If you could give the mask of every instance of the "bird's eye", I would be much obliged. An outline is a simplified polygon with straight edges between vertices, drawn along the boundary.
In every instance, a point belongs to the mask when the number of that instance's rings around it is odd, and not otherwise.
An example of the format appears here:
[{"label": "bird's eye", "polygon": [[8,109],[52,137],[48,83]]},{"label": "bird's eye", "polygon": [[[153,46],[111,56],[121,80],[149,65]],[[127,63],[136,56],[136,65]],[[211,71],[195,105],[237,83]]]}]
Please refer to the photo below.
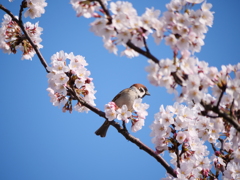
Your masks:
[{"label": "bird's eye", "polygon": [[144,92],[144,90],[141,86],[141,88],[139,88],[140,92]]}]

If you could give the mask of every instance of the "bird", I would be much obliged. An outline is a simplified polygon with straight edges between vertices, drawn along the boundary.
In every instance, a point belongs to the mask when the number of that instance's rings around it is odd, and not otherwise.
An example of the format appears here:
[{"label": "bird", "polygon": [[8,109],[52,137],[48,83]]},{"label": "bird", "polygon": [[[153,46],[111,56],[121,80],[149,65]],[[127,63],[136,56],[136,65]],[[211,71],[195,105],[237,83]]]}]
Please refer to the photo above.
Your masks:
[{"label": "bird", "polygon": [[[116,107],[120,108],[124,105],[126,105],[129,111],[133,111],[133,104],[135,99],[142,98],[146,95],[150,95],[147,88],[142,84],[137,83],[130,86],[130,87],[125,89],[120,92],[113,98],[112,102],[113,102],[118,106]],[[101,137],[105,137],[108,129],[110,125],[110,121],[106,120],[105,121],[100,128],[96,131],[95,132],[96,135]]]}]

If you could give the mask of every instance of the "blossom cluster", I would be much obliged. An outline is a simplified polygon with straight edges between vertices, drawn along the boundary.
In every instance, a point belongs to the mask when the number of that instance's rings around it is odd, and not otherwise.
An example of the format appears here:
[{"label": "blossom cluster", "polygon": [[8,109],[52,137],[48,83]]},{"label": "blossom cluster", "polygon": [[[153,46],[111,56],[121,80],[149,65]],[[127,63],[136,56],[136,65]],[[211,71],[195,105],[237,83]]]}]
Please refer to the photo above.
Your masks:
[{"label": "blossom cluster", "polygon": [[43,9],[47,6],[47,2],[46,4],[45,0],[25,0],[26,5],[28,9],[26,11],[24,14],[25,17],[29,17],[28,16],[33,19],[38,17],[42,17],[40,16],[45,13],[45,9]]},{"label": "blossom cluster", "polygon": [[109,102],[109,103],[105,105],[105,114],[109,121],[111,121],[117,118],[119,120],[121,120],[128,124],[130,118],[132,125],[131,129],[134,133],[135,132],[139,130],[143,128],[141,127],[144,126],[144,121],[146,117],[148,114],[146,110],[147,109],[149,108],[149,105],[145,103],[142,103],[142,99],[139,98],[134,101],[133,106],[134,113],[136,113],[136,116],[133,115],[131,111],[129,111],[127,106],[125,105],[124,105],[121,107],[117,107],[117,105],[113,102]]},{"label": "blossom cluster", "polygon": [[[187,9],[184,10],[184,15],[178,14],[184,5],[189,5],[184,1],[173,0],[170,4],[166,4],[169,11],[163,14],[171,14],[175,16],[167,19],[171,19],[172,23],[167,27],[172,27],[170,32],[174,32],[165,37],[166,43],[172,46],[174,53],[173,59],[162,59],[157,63],[149,60],[149,65],[146,69],[150,83],[156,86],[161,86],[166,87],[169,93],[175,93],[177,96],[179,91],[178,84],[182,87],[179,95],[177,99],[178,102],[184,102],[190,104],[194,104],[198,103],[216,106],[220,105],[220,109],[223,108],[227,111],[225,113],[230,112],[230,108],[233,111],[238,111],[240,108],[240,64],[234,65],[222,66],[220,71],[215,67],[209,67],[208,63],[199,60],[191,55],[190,51],[194,52],[198,49],[192,49],[201,46],[196,46],[196,42],[188,42],[186,46],[178,43],[184,36],[176,25],[181,27],[186,25],[186,21],[181,19],[174,19],[174,17],[182,18],[189,15],[187,22],[188,26],[187,35],[189,39],[192,33],[199,35],[195,40],[201,39],[200,36],[204,38],[203,34],[206,33],[207,27],[212,25],[213,13],[209,11],[211,7],[211,4],[203,3],[200,10],[195,11]],[[201,25],[200,32],[195,28],[196,24]],[[176,39],[168,41],[171,36]],[[198,3],[203,1],[200,0],[195,2]],[[214,113],[210,112],[210,115],[215,115]],[[185,46],[187,49],[180,48]],[[181,54],[177,54],[180,50]],[[189,0],[188,0],[188,2],[194,2]]]},{"label": "blossom cluster", "polygon": [[[192,57],[186,58],[175,58],[174,60],[166,59],[159,60],[159,64],[154,63],[149,60],[149,66],[145,68],[147,72],[149,72],[148,78],[151,84],[158,86],[163,86],[167,88],[168,92],[172,92],[177,94],[177,85],[181,83],[182,91],[178,98],[178,102],[197,103],[201,103],[203,102],[208,104],[215,105],[219,102],[221,107],[227,109],[225,110],[230,110],[231,105],[232,110],[236,110],[240,109],[240,64],[234,65],[222,66],[220,71],[215,67],[209,67],[207,62],[201,61],[196,58]],[[182,78],[182,82],[180,83],[177,78]],[[208,94],[211,93],[212,95]]]},{"label": "blossom cluster", "polygon": [[[193,163],[202,158],[208,162],[207,153],[201,153],[196,158],[196,151],[191,144],[197,145],[196,147],[202,151],[208,147],[202,145],[206,141],[214,145],[222,151],[214,150],[216,154],[211,157],[212,167],[221,172],[226,180],[237,179],[240,175],[239,169],[240,167],[240,133],[225,120],[207,107],[215,107],[224,113],[228,114],[232,114],[239,119],[240,101],[240,64],[234,65],[222,66],[220,71],[215,67],[209,67],[207,63],[192,57],[176,59],[172,60],[168,59],[164,60],[160,60],[159,64],[149,61],[150,65],[146,69],[149,73],[148,78],[152,84],[166,87],[169,92],[178,93],[177,83],[182,85],[181,92],[177,99],[178,102],[186,103],[188,107],[176,103],[173,107],[169,106],[165,110],[161,107],[160,112],[155,115],[155,120],[152,126],[153,144],[154,142],[157,152],[162,152],[166,150],[171,150],[172,144],[180,144],[174,149],[182,148],[178,155],[176,153],[171,154],[172,159],[171,163],[177,162],[177,155],[182,161],[178,170],[177,168],[178,178],[184,179],[192,177],[195,179],[198,177],[206,178],[210,171],[209,167],[199,168],[199,164]],[[185,162],[184,158],[189,159],[194,157],[191,161]],[[184,169],[188,163],[190,169]],[[218,140],[225,137],[223,141]],[[195,171],[193,167],[198,167]],[[194,172],[198,174],[190,174]],[[183,79],[176,79],[180,77]]]},{"label": "blossom cluster", "polygon": [[[94,100],[96,91],[94,89],[94,85],[90,77],[90,72],[84,67],[88,65],[84,57],[78,55],[76,56],[72,53],[68,54],[61,51],[54,54],[51,58],[51,67],[47,67],[48,71],[51,71],[47,74],[49,86],[46,91],[49,91],[49,95],[54,106],[63,106],[63,112],[67,111],[72,112],[72,108],[73,109],[79,112],[87,112],[90,110],[79,103],[72,107],[72,100],[76,100],[72,95],[68,93],[68,87],[72,89],[85,101],[91,105],[95,106]],[[67,64],[67,58],[70,61]]]},{"label": "blossom cluster", "polygon": [[[5,14],[4,17],[0,30],[0,48],[6,53],[16,53],[18,49],[23,52],[22,59],[24,59],[31,60],[35,53],[34,49],[26,38],[26,37],[22,32],[20,28],[16,22],[12,20],[12,19],[9,15]],[[40,44],[42,40],[40,37],[41,33],[43,29],[42,28],[38,26],[38,23],[32,24],[29,22],[24,23],[24,27],[29,36],[33,42],[38,48],[44,47]]]},{"label": "blossom cluster", "polygon": [[[97,17],[98,17],[98,13],[97,15],[96,11],[99,11],[101,7],[99,3],[100,2],[95,1],[85,0],[70,0],[70,5],[71,3],[73,8],[76,12],[78,17],[83,16],[86,18]],[[109,0],[101,0],[104,5],[107,5],[107,1]]]},{"label": "blossom cluster", "polygon": [[[183,1],[177,0],[173,0],[168,4],[166,6],[168,11],[164,13],[163,20],[164,18],[164,29],[170,30],[170,32],[165,38],[166,45],[169,45],[175,51],[180,51],[183,53],[189,53],[189,51],[193,53],[196,52],[200,52],[201,48],[204,44],[205,33],[208,31],[208,27],[211,27],[213,23],[213,14],[210,10],[212,6],[209,2],[207,4],[205,0],[200,9],[194,10],[189,8],[190,4],[188,3],[194,3],[190,0]],[[157,30],[154,36],[157,37],[161,32],[157,34]],[[199,3],[203,1],[199,1]],[[155,37],[155,41],[157,40]]]},{"label": "blossom cluster", "polygon": [[[175,51],[180,51],[186,54],[192,52],[192,53],[200,51],[201,47],[204,43],[205,34],[209,29],[206,27],[211,27],[213,22],[213,12],[210,11],[212,5],[208,3],[204,2],[200,9],[194,10],[189,8],[193,5],[203,1],[179,0],[173,0],[168,4],[166,6],[168,10],[160,18],[160,10],[146,8],[146,12],[139,17],[135,8],[128,2],[119,1],[115,2],[111,2],[108,13],[99,8],[99,4],[95,1],[91,3],[88,1],[71,0],[71,4],[79,16],[83,15],[88,18],[95,17],[96,19],[91,25],[91,30],[97,35],[103,37],[104,45],[106,49],[116,54],[118,50],[117,45],[121,44],[127,48],[120,54],[132,58],[130,57],[138,56],[138,53],[126,45],[130,40],[137,47],[141,48],[146,46],[146,40],[150,34],[152,34],[156,43],[159,44],[164,38],[167,44]],[[106,1],[103,2],[107,5]],[[100,13],[106,13],[103,15]]]},{"label": "blossom cluster", "polygon": [[[178,179],[203,179],[209,177],[211,168],[214,168],[219,171],[222,172],[225,179],[236,179],[236,177],[240,177],[239,166],[240,168],[240,146],[239,141],[240,135],[234,128],[230,128],[223,120],[222,118],[213,118],[202,116],[199,112],[201,108],[197,105],[190,108],[176,102],[173,106],[168,106],[164,109],[163,105],[160,107],[160,111],[155,115],[153,124],[151,126],[152,131],[150,136],[153,136],[152,142],[155,144],[156,152],[159,153],[168,150],[172,158],[171,163],[175,165]],[[204,144],[207,140],[214,147],[214,154],[209,158],[210,153]],[[175,179],[173,178],[162,178],[165,179]]]}]

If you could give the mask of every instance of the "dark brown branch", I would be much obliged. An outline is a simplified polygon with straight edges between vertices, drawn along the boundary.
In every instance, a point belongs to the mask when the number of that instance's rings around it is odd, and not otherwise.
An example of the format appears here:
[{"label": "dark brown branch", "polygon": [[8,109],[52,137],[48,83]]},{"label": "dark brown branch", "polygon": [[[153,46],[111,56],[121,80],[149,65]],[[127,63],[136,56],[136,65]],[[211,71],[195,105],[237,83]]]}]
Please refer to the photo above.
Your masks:
[{"label": "dark brown branch", "polygon": [[79,96],[77,94],[72,88],[68,87],[67,88],[68,92],[78,101],[81,105],[86,107],[95,113],[99,115],[99,116],[104,118],[107,119],[105,116],[105,113],[98,109],[94,107],[89,104],[83,99]]},{"label": "dark brown branch", "polygon": [[209,175],[212,179],[216,179],[217,180],[217,178],[213,173],[211,170],[209,173]]},{"label": "dark brown branch", "polygon": [[235,114],[233,110],[234,102],[235,100],[233,98],[233,100],[230,107],[230,114],[231,116],[235,116]]},{"label": "dark brown branch", "polygon": [[150,51],[147,44],[146,39],[144,36],[142,36],[144,44],[146,51],[146,52],[150,54]]},{"label": "dark brown branch", "polygon": [[217,103],[216,107],[219,107],[221,101],[224,93],[226,89],[226,85],[222,85],[224,86],[220,89],[222,90]]},{"label": "dark brown branch", "polygon": [[19,23],[18,20],[19,19],[16,19],[14,15],[7,9],[1,4],[0,5],[0,9],[1,9],[9,15],[12,19],[14,21],[18,23]]},{"label": "dark brown branch", "polygon": [[216,106],[212,108],[212,111],[217,114],[220,116],[218,117],[221,117],[226,120],[239,132],[240,132],[240,126],[237,120],[233,117],[223,112],[217,107]]},{"label": "dark brown branch", "polygon": [[221,146],[220,151],[223,155],[224,153],[224,146],[223,148],[224,144],[224,140],[220,138],[217,139],[221,142]]},{"label": "dark brown branch", "polygon": [[[139,149],[140,149],[146,152],[151,156],[157,160],[167,171],[170,174],[174,177],[176,177],[176,174],[173,169],[162,157],[155,153],[152,149],[147,146],[137,138],[128,133],[128,131],[127,131],[116,122],[115,121],[111,121],[111,125],[117,129],[119,133],[123,135],[126,139],[130,141],[139,147]],[[67,88],[68,92],[76,99],[77,99],[80,104],[86,107],[92,111],[105,119],[107,119],[104,112],[94,107],[89,104],[79,96],[77,94],[72,88],[68,87]]]},{"label": "dark brown branch", "polygon": [[21,29],[24,34],[26,38],[29,42],[35,51],[42,65],[43,65],[45,69],[49,74],[49,70],[48,72],[47,68],[48,67],[47,63],[43,57],[41,53],[38,48],[33,42],[26,31],[22,22],[19,21],[21,20],[19,20],[7,9],[2,5],[0,3],[0,9],[1,9],[5,12],[11,17],[13,21],[15,21]]},{"label": "dark brown branch", "polygon": [[221,117],[228,122],[239,132],[240,132],[240,126],[237,120],[237,119],[232,116],[228,115],[228,114],[221,111],[218,106],[214,106],[212,105],[206,104],[203,102],[201,102],[201,104],[204,108],[206,112],[211,111],[217,114],[219,118],[220,117]]},{"label": "dark brown branch", "polygon": [[215,153],[217,150],[214,145],[213,143],[210,143]]},{"label": "dark brown branch", "polygon": [[179,72],[180,71],[174,71],[176,72],[171,72],[171,74],[173,77],[175,81],[178,85],[183,86],[185,81],[187,78],[185,80],[184,77],[181,76]]},{"label": "dark brown branch", "polygon": [[180,158],[178,146],[176,144],[178,143],[175,143],[175,148],[174,146],[175,150],[175,153],[177,157],[177,167],[180,168]]},{"label": "dark brown branch", "polygon": [[24,9],[24,8],[26,5],[26,0],[23,0],[20,6],[19,16],[19,20],[21,24],[22,22],[22,13]]},{"label": "dark brown branch", "polygon": [[137,145],[139,148],[140,149],[146,152],[158,161],[167,171],[170,174],[174,177],[176,177],[176,174],[172,168],[162,157],[155,153],[155,151],[154,151],[143,143],[137,138],[128,133],[125,129],[121,127],[118,123],[114,122],[114,123],[110,124],[115,127],[118,131],[120,133],[128,140]]},{"label": "dark brown branch", "polygon": [[149,52],[145,51],[140,48],[136,46],[129,40],[126,44],[129,45],[127,46],[131,48],[140,54],[150,59],[154,62],[158,64],[159,62],[159,60]]},{"label": "dark brown branch", "polygon": [[215,119],[215,118],[219,118],[219,116],[212,116],[214,115],[205,114],[204,116]]},{"label": "dark brown branch", "polygon": [[99,3],[101,6],[103,10],[107,16],[108,21],[107,25],[113,24],[112,23],[112,18],[108,10],[105,6],[101,0],[96,0],[98,3],[99,1]]}]

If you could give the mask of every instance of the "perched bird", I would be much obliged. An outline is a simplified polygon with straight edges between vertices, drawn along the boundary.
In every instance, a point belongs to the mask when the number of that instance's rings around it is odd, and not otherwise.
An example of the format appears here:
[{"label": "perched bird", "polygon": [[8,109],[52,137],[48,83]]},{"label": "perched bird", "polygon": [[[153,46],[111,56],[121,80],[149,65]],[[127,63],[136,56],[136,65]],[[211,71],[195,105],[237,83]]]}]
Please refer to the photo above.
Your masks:
[{"label": "perched bird", "polygon": [[[127,88],[123,90],[119,93],[113,98],[112,102],[116,102],[114,103],[120,108],[124,105],[126,105],[129,111],[133,111],[133,104],[135,99],[142,98],[146,95],[150,95],[150,94],[145,86],[141,84],[134,84],[129,88]],[[95,133],[97,135],[103,137],[105,137],[108,129],[110,125],[110,122],[107,120],[105,120],[105,121],[102,125]]]}]

